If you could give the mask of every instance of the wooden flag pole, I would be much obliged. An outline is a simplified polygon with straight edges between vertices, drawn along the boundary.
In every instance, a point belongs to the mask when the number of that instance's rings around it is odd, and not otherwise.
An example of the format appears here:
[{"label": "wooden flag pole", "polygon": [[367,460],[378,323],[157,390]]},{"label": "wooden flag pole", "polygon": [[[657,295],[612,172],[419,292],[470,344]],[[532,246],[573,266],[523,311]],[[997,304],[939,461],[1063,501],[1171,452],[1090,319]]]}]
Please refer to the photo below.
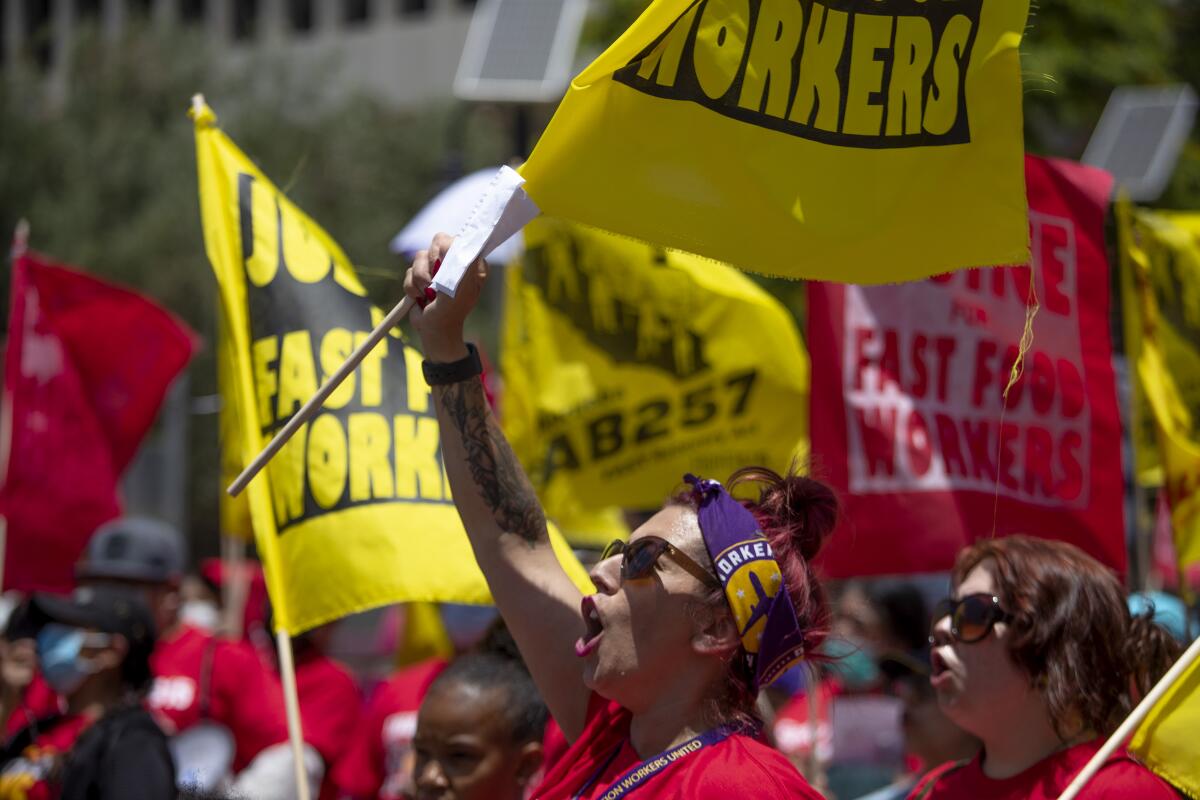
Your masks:
[{"label": "wooden flag pole", "polygon": [[1188,668],[1200,658],[1200,639],[1196,639],[1155,686],[1147,694],[1121,725],[1109,738],[1104,745],[1090,760],[1057,800],[1073,800],[1104,763],[1134,732],[1153,708],[1173,686]]},{"label": "wooden flag pole", "polygon": [[291,638],[288,632],[281,629],[276,633],[280,672],[282,679],[289,735],[293,756],[298,800],[310,800],[310,795],[307,772],[304,760],[304,745]]},{"label": "wooden flag pole", "polygon": [[413,298],[406,296],[384,318],[338,369],[302,407],[291,417],[287,423],[230,485],[227,489],[229,495],[237,497],[265,465],[289,440],[296,432],[318,412],[327,399],[358,366],[370,351],[397,325],[406,317],[414,304]]}]

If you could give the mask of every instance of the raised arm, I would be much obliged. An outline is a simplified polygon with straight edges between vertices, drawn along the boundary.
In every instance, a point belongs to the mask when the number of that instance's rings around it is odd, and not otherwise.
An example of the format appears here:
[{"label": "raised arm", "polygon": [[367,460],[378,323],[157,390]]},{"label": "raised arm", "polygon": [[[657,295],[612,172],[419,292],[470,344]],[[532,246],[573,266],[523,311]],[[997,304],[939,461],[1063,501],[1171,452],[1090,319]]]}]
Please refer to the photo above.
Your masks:
[{"label": "raised arm", "polygon": [[[581,632],[580,593],[563,570],[550,546],[545,516],[531,484],[512,451],[488,405],[479,376],[431,389],[441,430],[442,453],[455,502],[475,554],[495,600],[553,716],[571,741],[583,731],[588,695],[572,644]],[[468,356],[463,336],[463,323],[477,301],[488,269],[482,260],[471,266],[453,298],[440,294],[422,310],[414,307],[409,319],[421,337],[426,358],[431,362],[452,363]],[[428,250],[418,254],[405,278],[405,292],[422,301],[431,280],[431,265],[439,263],[453,239],[439,233]]]}]

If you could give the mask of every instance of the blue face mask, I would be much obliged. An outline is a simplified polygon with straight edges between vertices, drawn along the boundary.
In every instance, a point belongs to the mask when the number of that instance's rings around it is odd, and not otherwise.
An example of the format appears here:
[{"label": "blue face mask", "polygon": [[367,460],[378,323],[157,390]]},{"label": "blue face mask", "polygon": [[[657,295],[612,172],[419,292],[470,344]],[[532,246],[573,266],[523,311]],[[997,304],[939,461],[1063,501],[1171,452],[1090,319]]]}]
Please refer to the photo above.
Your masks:
[{"label": "blue face mask", "polygon": [[81,652],[88,635],[84,630],[56,623],[51,623],[44,626],[37,637],[37,647],[39,666],[46,681],[57,694],[67,696],[76,691],[94,670],[90,660],[83,658]]},{"label": "blue face mask", "polygon": [[831,637],[824,642],[823,652],[832,659],[830,669],[839,676],[846,687],[852,690],[861,690],[874,687],[881,679],[881,673],[871,648],[859,642],[842,638]]}]

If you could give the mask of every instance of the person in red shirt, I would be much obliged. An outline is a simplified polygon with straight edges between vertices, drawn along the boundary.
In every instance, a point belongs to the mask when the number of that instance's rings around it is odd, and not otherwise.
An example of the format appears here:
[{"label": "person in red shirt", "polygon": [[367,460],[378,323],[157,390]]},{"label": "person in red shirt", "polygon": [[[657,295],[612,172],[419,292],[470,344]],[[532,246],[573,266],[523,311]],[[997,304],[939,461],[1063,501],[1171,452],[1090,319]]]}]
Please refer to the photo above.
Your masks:
[{"label": "person in red shirt", "polygon": [[544,799],[618,797],[636,788],[639,798],[753,796],[762,800],[818,796],[783,755],[762,742],[754,709],[758,690],[821,644],[828,624],[828,607],[810,564],[836,521],[836,501],[828,488],[814,480],[757,470],[736,474],[731,484],[756,481],[764,487],[755,501],[736,502],[720,484],[688,476],[690,486],[623,542],[615,542],[590,574],[598,592],[583,598],[558,561],[549,541],[544,511],[493,416],[479,378],[481,367],[476,351],[465,344],[462,325],[480,295],[488,266],[482,260],[470,265],[454,296],[430,292],[431,274],[453,242],[439,234],[428,251],[419,252],[405,278],[405,292],[418,303],[409,318],[422,339],[426,360],[423,369],[440,425],[442,451],[456,507],[495,600],[551,712],[572,745],[532,795]]},{"label": "person in red shirt", "polygon": [[[249,644],[227,640],[180,621],[181,602],[179,588],[184,566],[184,547],[181,534],[165,523],[143,518],[122,518],[102,526],[91,538],[75,573],[81,585],[118,585],[136,588],[146,599],[161,633],[150,662],[155,678],[146,703],[172,735],[206,720],[226,727],[236,742],[232,770],[239,773],[269,747],[287,758],[287,729],[283,698],[277,683]],[[286,778],[291,769],[281,769],[279,774]]]},{"label": "person in red shirt", "polygon": [[333,769],[334,782],[343,796],[359,800],[401,800],[411,794],[411,780],[413,760],[412,741],[416,728],[418,710],[429,686],[447,665],[446,660],[435,658],[400,669],[373,692],[345,754]]},{"label": "person in red shirt", "polygon": [[[1009,800],[1057,797],[1175,659],[1179,648],[1166,631],[1147,618],[1130,616],[1119,580],[1106,568],[1071,544],[1019,536],[982,540],[960,554],[952,574],[953,594],[934,615],[931,683],[945,716],[983,742],[976,758],[935,768],[908,796],[922,800]],[[1178,796],[1170,786],[1123,751],[1117,751],[1083,789],[1079,798],[1138,798],[1142,800],[1174,800]]]}]

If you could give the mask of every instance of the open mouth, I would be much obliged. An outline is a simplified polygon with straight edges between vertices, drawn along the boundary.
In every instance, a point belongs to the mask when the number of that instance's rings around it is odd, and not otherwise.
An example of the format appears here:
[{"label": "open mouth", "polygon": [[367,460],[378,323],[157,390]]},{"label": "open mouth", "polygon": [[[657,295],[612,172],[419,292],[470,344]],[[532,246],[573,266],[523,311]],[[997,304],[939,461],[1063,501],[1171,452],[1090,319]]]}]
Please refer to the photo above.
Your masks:
[{"label": "open mouth", "polygon": [[576,655],[581,658],[588,656],[595,651],[603,634],[603,626],[592,596],[584,597],[581,604],[581,612],[585,627],[584,635],[577,640],[575,647]]},{"label": "open mouth", "polygon": [[946,681],[950,676],[948,664],[935,648],[930,654],[930,663],[931,667],[930,678],[931,685],[937,686]]}]

